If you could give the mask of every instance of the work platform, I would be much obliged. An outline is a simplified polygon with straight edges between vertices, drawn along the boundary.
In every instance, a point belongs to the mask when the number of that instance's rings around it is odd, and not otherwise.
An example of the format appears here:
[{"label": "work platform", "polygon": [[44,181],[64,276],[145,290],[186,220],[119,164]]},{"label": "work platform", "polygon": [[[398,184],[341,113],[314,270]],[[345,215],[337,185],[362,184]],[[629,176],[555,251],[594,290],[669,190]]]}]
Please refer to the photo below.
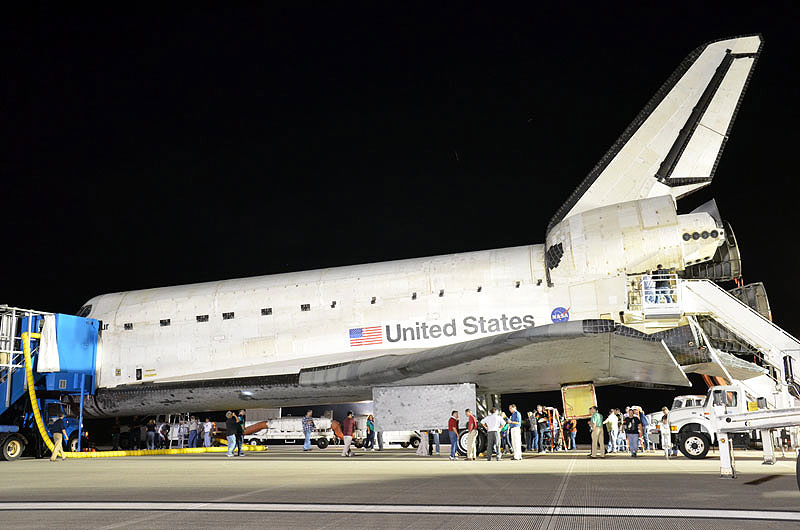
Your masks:
[{"label": "work platform", "polygon": [[[585,450],[560,454],[526,455],[522,461],[451,461],[446,457],[417,457],[412,450],[358,451],[355,458],[342,458],[334,447],[304,454],[299,446],[274,448],[265,454],[249,454],[244,459],[214,455],[71,461],[56,464],[26,458],[15,463],[15,484],[0,480],[0,519],[12,528],[154,528],[244,527],[261,528],[545,528],[730,529],[787,529],[800,527],[800,496],[794,476],[794,458],[781,459],[773,466],[762,466],[760,451],[737,451],[739,480],[720,480],[718,458],[695,461],[679,457],[667,460],[658,452],[634,459],[620,453],[601,460],[587,459]],[[81,484],[77,489],[64,484]]]}]

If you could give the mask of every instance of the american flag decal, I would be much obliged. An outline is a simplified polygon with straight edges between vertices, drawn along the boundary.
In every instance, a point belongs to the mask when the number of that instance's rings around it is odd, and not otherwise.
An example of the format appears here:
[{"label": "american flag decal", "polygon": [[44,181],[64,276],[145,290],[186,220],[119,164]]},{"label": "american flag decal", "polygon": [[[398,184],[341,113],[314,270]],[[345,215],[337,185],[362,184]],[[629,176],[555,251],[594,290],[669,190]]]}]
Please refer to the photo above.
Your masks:
[{"label": "american flag decal", "polygon": [[350,347],[367,345],[382,344],[383,340],[382,326],[371,326],[373,327],[353,328],[349,329]]}]

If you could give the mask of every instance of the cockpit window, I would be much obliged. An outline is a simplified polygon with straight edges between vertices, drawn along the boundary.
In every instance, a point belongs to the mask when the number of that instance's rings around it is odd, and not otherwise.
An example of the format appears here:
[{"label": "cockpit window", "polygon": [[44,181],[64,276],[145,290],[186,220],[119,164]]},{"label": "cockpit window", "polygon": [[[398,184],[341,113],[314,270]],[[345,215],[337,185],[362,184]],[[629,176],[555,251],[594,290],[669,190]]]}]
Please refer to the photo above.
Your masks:
[{"label": "cockpit window", "polygon": [[77,316],[82,317],[87,317],[91,312],[92,308],[92,304],[88,304],[80,308],[80,309],[77,314]]}]

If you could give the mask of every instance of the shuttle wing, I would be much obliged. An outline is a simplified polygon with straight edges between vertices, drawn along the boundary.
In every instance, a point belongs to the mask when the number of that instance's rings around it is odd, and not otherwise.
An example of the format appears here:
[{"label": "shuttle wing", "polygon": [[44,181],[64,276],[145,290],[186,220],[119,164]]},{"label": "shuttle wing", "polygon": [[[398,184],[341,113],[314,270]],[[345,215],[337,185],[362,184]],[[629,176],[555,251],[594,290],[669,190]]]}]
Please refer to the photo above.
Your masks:
[{"label": "shuttle wing", "polygon": [[762,46],[762,40],[759,34],[711,42],[696,49],[685,59],[551,219],[548,230],[566,217],[606,205],[664,195],[670,195],[677,199],[711,183],[720,156]]},{"label": "shuttle wing", "polygon": [[507,392],[526,392],[533,388],[540,390],[554,390],[567,383],[591,381],[601,385],[632,381],[687,386],[690,382],[664,342],[608,320],[584,320],[546,325],[402,355],[389,355],[331,366],[304,370],[300,373],[299,384],[311,386],[408,384],[413,385],[471,382],[484,389]]},{"label": "shuttle wing", "polygon": [[146,402],[149,411],[171,412],[230,409],[232,401],[240,408],[340,403],[371,399],[373,386],[476,383],[482,392],[505,393],[557,390],[562,384],[591,381],[598,385],[632,382],[653,383],[676,386],[689,386],[690,382],[662,338],[642,333],[609,320],[585,320],[551,324],[406,354],[391,354],[333,365],[303,369],[299,373],[129,385],[100,389],[86,400],[84,410],[96,417],[138,415]]}]

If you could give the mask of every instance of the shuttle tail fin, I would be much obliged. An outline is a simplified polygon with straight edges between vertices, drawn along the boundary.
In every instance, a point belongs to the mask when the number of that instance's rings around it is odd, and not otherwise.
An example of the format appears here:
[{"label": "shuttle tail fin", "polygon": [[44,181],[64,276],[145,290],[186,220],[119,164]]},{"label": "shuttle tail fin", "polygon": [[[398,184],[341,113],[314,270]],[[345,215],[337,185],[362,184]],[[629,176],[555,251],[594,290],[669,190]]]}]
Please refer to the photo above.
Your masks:
[{"label": "shuttle tail fin", "polygon": [[711,183],[720,156],[762,46],[760,34],[711,42],[698,48],[686,58],[552,218],[547,231],[566,217],[605,205],[663,195],[670,195],[677,199]]}]

